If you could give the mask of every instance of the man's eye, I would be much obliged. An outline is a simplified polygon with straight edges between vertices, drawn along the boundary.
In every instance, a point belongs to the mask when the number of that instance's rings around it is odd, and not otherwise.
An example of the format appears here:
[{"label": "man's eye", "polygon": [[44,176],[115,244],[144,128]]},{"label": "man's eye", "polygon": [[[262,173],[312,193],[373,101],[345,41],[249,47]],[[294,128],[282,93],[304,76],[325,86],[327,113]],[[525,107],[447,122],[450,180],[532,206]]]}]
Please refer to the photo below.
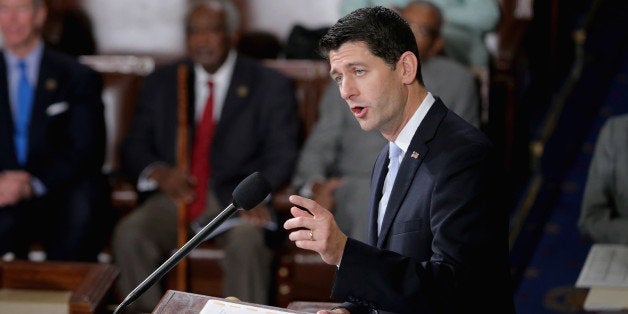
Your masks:
[{"label": "man's eye", "polygon": [[341,84],[343,79],[342,76],[338,76],[334,78],[334,80],[337,84]]},{"label": "man's eye", "polygon": [[362,75],[366,72],[364,70],[360,69],[356,69],[355,72],[356,75]]}]

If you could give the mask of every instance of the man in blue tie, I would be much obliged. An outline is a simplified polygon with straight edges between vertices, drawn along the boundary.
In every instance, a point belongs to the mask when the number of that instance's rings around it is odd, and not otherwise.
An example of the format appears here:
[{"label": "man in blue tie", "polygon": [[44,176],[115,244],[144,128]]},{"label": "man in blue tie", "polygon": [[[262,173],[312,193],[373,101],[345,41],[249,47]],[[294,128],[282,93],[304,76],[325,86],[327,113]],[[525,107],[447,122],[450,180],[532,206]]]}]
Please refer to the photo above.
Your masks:
[{"label": "man in blue tie", "polygon": [[10,253],[21,259],[26,258],[33,242],[41,243],[49,260],[94,260],[106,237],[105,220],[97,221],[106,208],[106,184],[101,169],[104,157],[105,135],[100,77],[96,72],[80,64],[73,58],[51,50],[44,45],[40,33],[47,11],[43,0],[0,0],[0,24],[4,45],[0,67],[0,256]]},{"label": "man in blue tie", "polygon": [[381,7],[370,7],[357,10],[340,19],[321,40],[321,50],[329,60],[331,77],[337,83],[340,93],[363,130],[378,130],[390,143],[380,151],[372,170],[369,204],[366,240],[362,241],[346,236],[338,227],[331,212],[313,200],[296,195],[290,195],[292,217],[283,226],[291,231],[289,237],[298,247],[318,252],[325,262],[337,266],[331,298],[344,302],[340,307],[319,313],[454,313],[480,312],[514,313],[514,308],[508,261],[508,212],[497,200],[499,196],[492,173],[499,174],[492,156],[492,145],[483,133],[447,108],[440,98],[426,89],[421,72],[418,47],[410,26],[394,11]]}]

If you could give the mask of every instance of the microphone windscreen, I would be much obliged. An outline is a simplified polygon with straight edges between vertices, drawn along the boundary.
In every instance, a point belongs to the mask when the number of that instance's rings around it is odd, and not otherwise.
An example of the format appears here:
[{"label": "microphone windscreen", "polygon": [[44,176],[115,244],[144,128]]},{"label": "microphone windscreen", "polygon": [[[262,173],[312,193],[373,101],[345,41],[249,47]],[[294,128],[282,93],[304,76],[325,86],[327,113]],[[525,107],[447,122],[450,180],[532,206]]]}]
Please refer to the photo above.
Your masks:
[{"label": "microphone windscreen", "polygon": [[246,210],[249,210],[261,203],[268,195],[271,191],[270,183],[258,172],[254,172],[239,183],[232,193],[234,205],[241,207]]}]

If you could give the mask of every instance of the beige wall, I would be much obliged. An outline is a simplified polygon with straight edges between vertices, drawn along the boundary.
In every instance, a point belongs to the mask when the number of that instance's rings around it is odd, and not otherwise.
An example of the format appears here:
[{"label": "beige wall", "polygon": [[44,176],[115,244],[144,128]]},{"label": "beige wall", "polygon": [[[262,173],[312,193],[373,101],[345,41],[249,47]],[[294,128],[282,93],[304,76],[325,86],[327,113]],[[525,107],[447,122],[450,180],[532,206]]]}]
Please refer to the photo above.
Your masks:
[{"label": "beige wall", "polygon": [[[155,53],[167,55],[179,54],[183,52],[183,37],[182,18],[185,13],[184,0],[83,0],[86,9],[92,18],[99,49],[101,53],[115,53],[119,52],[140,53]],[[341,0],[247,0],[249,19],[246,24],[251,28],[269,31],[275,34],[283,40],[287,37],[292,26],[297,23],[311,27],[330,25],[338,19],[338,4]]]},{"label": "beige wall", "polygon": [[182,52],[183,38],[183,29],[181,23],[184,13],[184,0],[94,0],[83,0],[85,8],[92,19],[97,44],[101,53],[129,52],[134,53],[145,53],[176,54]]}]

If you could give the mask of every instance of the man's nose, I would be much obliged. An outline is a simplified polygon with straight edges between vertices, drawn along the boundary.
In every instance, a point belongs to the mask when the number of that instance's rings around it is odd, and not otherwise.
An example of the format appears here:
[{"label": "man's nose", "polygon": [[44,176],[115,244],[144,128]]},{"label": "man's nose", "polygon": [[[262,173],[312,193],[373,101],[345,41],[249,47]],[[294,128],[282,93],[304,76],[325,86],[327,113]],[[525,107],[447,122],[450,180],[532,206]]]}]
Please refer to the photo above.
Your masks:
[{"label": "man's nose", "polygon": [[358,94],[357,89],[355,86],[354,82],[348,79],[343,79],[342,83],[339,85],[341,97],[346,100],[348,100],[352,97]]}]

